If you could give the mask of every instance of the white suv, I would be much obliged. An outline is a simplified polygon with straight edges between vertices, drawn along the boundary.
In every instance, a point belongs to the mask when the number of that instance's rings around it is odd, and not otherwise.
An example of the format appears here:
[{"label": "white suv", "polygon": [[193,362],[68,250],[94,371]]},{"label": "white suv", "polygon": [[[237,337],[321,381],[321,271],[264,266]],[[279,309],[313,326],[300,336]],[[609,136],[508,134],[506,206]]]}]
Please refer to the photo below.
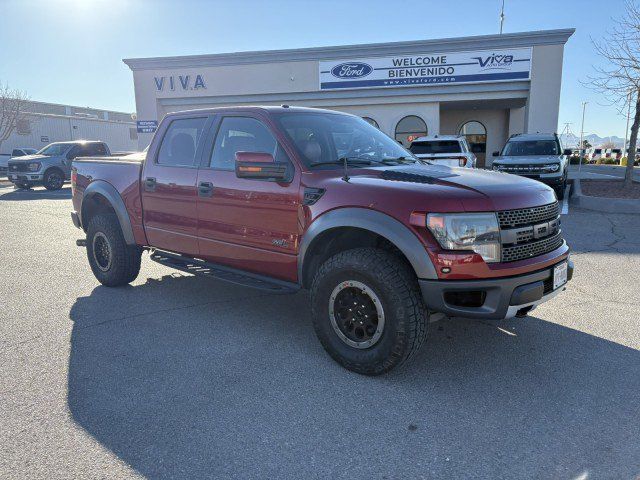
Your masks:
[{"label": "white suv", "polygon": [[476,156],[471,152],[465,137],[452,135],[436,135],[419,137],[412,142],[409,149],[415,156],[422,160],[426,160],[433,164],[461,167],[474,168],[476,164]]}]

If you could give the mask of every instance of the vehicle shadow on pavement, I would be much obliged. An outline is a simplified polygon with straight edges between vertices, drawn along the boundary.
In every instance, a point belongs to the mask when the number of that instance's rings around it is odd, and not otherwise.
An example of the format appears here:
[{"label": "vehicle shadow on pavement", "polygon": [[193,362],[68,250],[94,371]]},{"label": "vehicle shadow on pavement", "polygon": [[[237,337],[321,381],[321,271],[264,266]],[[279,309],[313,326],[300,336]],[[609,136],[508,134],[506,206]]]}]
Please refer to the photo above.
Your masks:
[{"label": "vehicle shadow on pavement", "polygon": [[38,200],[68,200],[72,198],[71,190],[71,186],[65,186],[61,190],[51,191],[41,188],[24,190],[18,189],[13,189],[10,187],[4,189],[0,189],[0,201],[15,201]]},{"label": "vehicle shadow on pavement", "polygon": [[73,325],[68,376],[68,406],[75,422],[137,472],[150,478],[414,478],[419,477],[574,478],[586,472],[589,478],[629,478],[638,474],[640,419],[640,351],[534,317],[493,323],[456,319],[430,324],[430,338],[412,363],[401,369],[374,379],[343,370],[328,357],[316,340],[309,319],[308,295],[274,296],[219,282],[188,276],[174,275],[117,290],[97,286],[89,296],[78,298],[70,313]]}]

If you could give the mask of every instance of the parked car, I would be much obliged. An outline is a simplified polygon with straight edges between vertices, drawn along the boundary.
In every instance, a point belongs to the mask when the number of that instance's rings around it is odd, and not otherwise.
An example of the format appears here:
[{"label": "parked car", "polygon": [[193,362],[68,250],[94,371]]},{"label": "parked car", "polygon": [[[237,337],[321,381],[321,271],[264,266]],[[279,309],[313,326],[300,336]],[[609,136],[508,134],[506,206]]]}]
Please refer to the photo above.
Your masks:
[{"label": "parked car", "polygon": [[281,107],[229,107],[167,114],[161,122],[146,157],[115,159],[76,159],[72,174],[72,222],[86,234],[77,244],[86,247],[89,266],[100,283],[112,288],[132,282],[138,276],[143,251],[148,249],[151,260],[182,271],[282,294],[309,288],[314,330],[330,356],[349,370],[374,376],[396,367],[415,354],[425,338],[430,317],[443,314],[481,319],[501,319],[524,315],[561,292],[574,271],[560,227],[559,206],[552,189],[536,181],[489,171],[420,163],[409,151],[359,117],[327,110]]},{"label": "parked car", "polygon": [[563,200],[567,182],[570,149],[563,150],[557,134],[518,134],[510,137],[501,152],[494,152],[493,170],[514,174],[537,180],[550,186],[555,190],[556,195],[559,200]]},{"label": "parked car", "polygon": [[476,161],[476,157],[471,151],[465,137],[459,136],[436,135],[420,137],[411,142],[409,149],[415,156],[430,163],[441,165],[456,166],[471,168],[475,167]]},{"label": "parked car", "polygon": [[11,159],[8,163],[8,178],[19,188],[25,189],[35,185],[42,184],[49,190],[57,190],[61,188],[66,180],[70,179],[72,161],[78,157],[97,156],[110,156],[110,151],[106,143],[98,141],[71,141],[69,142],[57,142],[48,145],[33,155],[28,155],[15,159]]},{"label": "parked car", "polygon": [[13,148],[11,155],[5,154],[0,154],[0,176],[6,176],[8,168],[8,161],[12,158],[21,157],[26,155],[30,155],[36,153],[37,149],[27,148]]},{"label": "parked car", "polygon": [[593,148],[588,156],[588,159],[589,163],[595,163],[602,158],[603,150],[604,149],[598,148]]}]

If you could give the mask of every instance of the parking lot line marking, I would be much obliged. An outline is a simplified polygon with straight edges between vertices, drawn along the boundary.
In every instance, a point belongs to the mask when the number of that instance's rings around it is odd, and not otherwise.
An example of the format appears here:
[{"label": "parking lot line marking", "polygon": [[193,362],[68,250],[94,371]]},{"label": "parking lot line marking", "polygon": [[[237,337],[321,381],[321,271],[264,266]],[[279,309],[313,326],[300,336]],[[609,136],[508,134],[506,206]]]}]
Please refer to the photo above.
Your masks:
[{"label": "parking lot line marking", "polygon": [[564,198],[562,202],[562,207],[561,214],[566,216],[569,212],[569,201],[568,203],[570,190],[570,185],[567,185],[565,189],[565,193]]}]

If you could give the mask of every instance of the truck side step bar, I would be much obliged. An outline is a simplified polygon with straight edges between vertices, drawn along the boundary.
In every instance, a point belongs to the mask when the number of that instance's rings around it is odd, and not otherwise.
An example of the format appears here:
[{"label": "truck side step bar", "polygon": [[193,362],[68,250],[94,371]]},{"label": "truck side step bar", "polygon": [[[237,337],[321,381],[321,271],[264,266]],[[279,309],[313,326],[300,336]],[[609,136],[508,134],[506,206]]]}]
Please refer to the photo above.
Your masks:
[{"label": "truck side step bar", "polygon": [[250,287],[276,294],[292,294],[297,292],[301,288],[298,284],[275,279],[225,266],[215,264],[202,260],[180,255],[158,250],[152,250],[149,257],[154,261],[168,267],[176,269],[184,272],[225,281],[243,286]]}]

